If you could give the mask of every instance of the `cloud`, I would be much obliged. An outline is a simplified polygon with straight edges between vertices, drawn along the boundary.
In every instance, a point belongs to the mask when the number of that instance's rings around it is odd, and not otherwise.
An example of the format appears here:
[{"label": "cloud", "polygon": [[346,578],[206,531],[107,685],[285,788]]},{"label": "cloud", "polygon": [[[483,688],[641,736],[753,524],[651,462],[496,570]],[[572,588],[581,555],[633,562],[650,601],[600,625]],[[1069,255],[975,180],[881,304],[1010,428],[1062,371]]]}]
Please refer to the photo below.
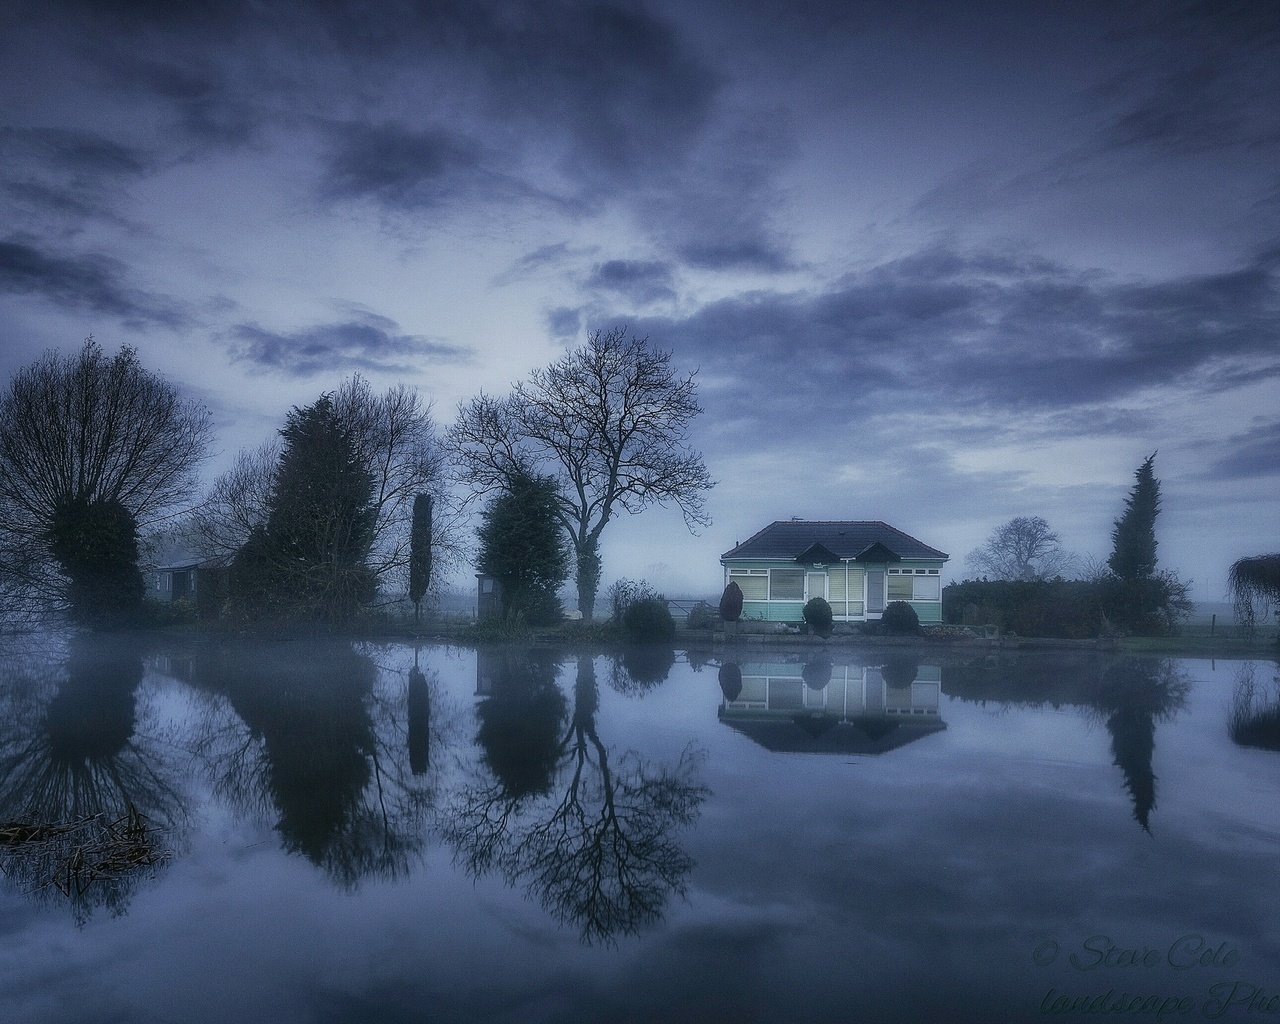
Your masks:
[{"label": "cloud", "polygon": [[552,336],[558,339],[574,338],[582,328],[582,315],[581,310],[568,307],[558,307],[547,311],[546,318],[548,329]]},{"label": "cloud", "polygon": [[59,255],[40,249],[25,236],[12,236],[0,243],[0,291],[18,294],[35,294],[56,305],[114,316],[132,326],[143,327],[149,325],[180,327],[188,322],[187,314],[176,300],[131,287],[126,283],[127,269],[120,260],[98,254]]},{"label": "cloud", "polygon": [[588,288],[626,297],[634,303],[642,305],[658,301],[674,301],[676,297],[670,265],[660,261],[643,261],[615,259],[596,265],[586,283]]},{"label": "cloud", "polygon": [[233,328],[234,340],[230,347],[233,359],[247,361],[296,377],[338,373],[354,370],[393,373],[413,373],[425,362],[460,363],[470,359],[469,348],[431,340],[423,336],[401,334],[395,320],[366,311],[355,310],[351,319],[302,329],[288,333],[270,331],[254,323],[243,323]]},{"label": "cloud", "polygon": [[345,124],[334,129],[331,135],[332,146],[321,192],[330,199],[372,199],[391,210],[412,210],[440,205],[468,186],[467,175],[474,173],[479,162],[479,149],[473,142],[459,135],[443,131],[417,131],[387,124],[377,125]]},{"label": "cloud", "polygon": [[950,412],[983,418],[998,425],[1133,400],[1151,388],[1176,387],[1180,393],[1209,393],[1231,386],[1242,373],[1276,372],[1280,365],[1275,339],[1280,332],[1280,282],[1273,262],[1261,257],[1229,272],[1133,284],[1018,254],[934,247],[844,278],[814,292],[757,291],[717,301],[684,318],[648,317],[633,321],[633,329],[675,349],[681,362],[702,365],[707,399],[732,419],[753,423],[761,438],[808,409],[829,429],[844,423],[920,423],[923,417]]},{"label": "cloud", "polygon": [[80,220],[90,217],[120,221],[114,211],[127,185],[153,171],[156,165],[152,155],[137,147],[126,145],[95,132],[42,128],[38,129],[0,129],[0,165],[3,169],[3,190],[20,205],[29,209],[63,215]]},{"label": "cloud", "polygon": [[1204,476],[1210,479],[1250,479],[1280,474],[1280,420],[1262,424],[1249,431],[1229,438],[1222,444],[1231,451],[1212,462]]}]

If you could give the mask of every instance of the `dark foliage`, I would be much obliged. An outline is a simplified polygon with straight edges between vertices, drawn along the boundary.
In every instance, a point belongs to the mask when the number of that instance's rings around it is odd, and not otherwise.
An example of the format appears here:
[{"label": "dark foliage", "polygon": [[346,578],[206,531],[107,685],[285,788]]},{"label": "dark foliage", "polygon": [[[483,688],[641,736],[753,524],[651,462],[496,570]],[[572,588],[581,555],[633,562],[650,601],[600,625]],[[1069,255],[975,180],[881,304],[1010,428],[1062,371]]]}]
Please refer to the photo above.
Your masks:
[{"label": "dark foliage", "polygon": [[915,635],[920,633],[920,627],[918,615],[909,603],[902,601],[894,601],[887,605],[882,615],[880,622],[883,631],[889,635]]},{"label": "dark foliage", "polygon": [[1126,499],[1123,513],[1115,522],[1112,535],[1113,551],[1108,560],[1108,566],[1121,580],[1137,580],[1148,579],[1155,573],[1157,541],[1155,535],[1155,522],[1160,510],[1160,497],[1159,482],[1154,475],[1153,464],[1156,453],[1152,452],[1135,472],[1135,483]]},{"label": "dark foliage", "polygon": [[833,616],[831,607],[827,601],[820,597],[813,597],[805,604],[802,614],[804,620],[814,632],[822,636],[829,636],[832,630]]},{"label": "dark foliage", "polygon": [[731,581],[725,588],[720,600],[719,611],[721,619],[728,622],[735,622],[739,620],[742,611],[744,598],[741,589],[737,583]]},{"label": "dark foliage", "polygon": [[690,610],[686,620],[686,625],[689,629],[706,630],[713,629],[717,619],[716,611],[704,602],[699,602]]},{"label": "dark foliage", "polygon": [[675,634],[675,625],[664,598],[656,596],[643,598],[629,604],[623,614],[622,623],[627,638],[634,643],[667,642],[674,640]]},{"label": "dark foliage", "polygon": [[[136,615],[142,603],[141,578],[136,569],[138,524],[180,503],[188,494],[196,467],[208,447],[210,430],[207,410],[181,398],[176,389],[141,366],[134,350],[125,347],[111,358],[90,338],[76,355],[64,356],[55,351],[15,373],[0,397],[0,582],[41,607],[68,605],[78,621],[100,624]],[[50,555],[63,572],[50,572]]]},{"label": "dark foliage", "polygon": [[825,688],[830,682],[833,670],[833,664],[828,659],[815,659],[804,664],[802,668],[802,679],[806,686],[815,691],[819,691]]},{"label": "dark foliage", "polygon": [[491,695],[476,708],[479,721],[477,742],[483,752],[484,762],[506,798],[516,801],[547,792],[551,787],[555,769],[561,755],[561,741],[568,712],[566,700],[556,683],[559,662],[549,652],[529,649],[501,653],[494,669]]},{"label": "dark foliage", "polygon": [[1045,581],[968,580],[945,587],[943,605],[947,623],[975,625],[995,625],[1002,631],[1028,636],[1080,639],[1098,636],[1104,626],[1105,585],[1097,582],[1057,580]]},{"label": "dark foliage", "polygon": [[1231,565],[1228,575],[1228,587],[1232,598],[1237,619],[1251,634],[1255,627],[1257,611],[1255,605],[1261,603],[1269,603],[1274,606],[1280,606],[1280,552],[1238,559]]},{"label": "dark foliage", "polygon": [[421,603],[429,588],[432,566],[432,497],[428,494],[419,494],[414,497],[410,538],[409,575],[409,597],[414,605],[415,623],[419,620]]},{"label": "dark foliage", "polygon": [[114,625],[136,620],[142,612],[144,584],[138,565],[137,523],[134,517],[121,501],[110,499],[91,500],[75,498],[61,503],[55,508],[47,537],[48,548],[69,579],[68,599],[72,616],[79,621],[96,626]]},{"label": "dark foliage", "polygon": [[892,688],[903,689],[910,686],[917,678],[919,670],[919,663],[917,659],[908,655],[896,655],[889,658],[881,668],[881,673],[887,685]]},{"label": "dark foliage", "polygon": [[373,539],[376,514],[372,501],[373,478],[360,462],[349,430],[337,415],[329,395],[307,407],[291,409],[281,433],[284,442],[265,525],[254,530],[233,563],[230,578],[231,601],[242,614],[275,618],[294,618],[336,625],[347,623],[374,596],[375,580],[367,559]]},{"label": "dark foliage", "polygon": [[478,568],[500,581],[504,616],[523,616],[528,623],[538,625],[559,622],[562,613],[557,593],[569,572],[569,555],[556,509],[556,483],[550,478],[516,474],[504,492],[494,499],[485,511],[478,533],[481,547]]}]

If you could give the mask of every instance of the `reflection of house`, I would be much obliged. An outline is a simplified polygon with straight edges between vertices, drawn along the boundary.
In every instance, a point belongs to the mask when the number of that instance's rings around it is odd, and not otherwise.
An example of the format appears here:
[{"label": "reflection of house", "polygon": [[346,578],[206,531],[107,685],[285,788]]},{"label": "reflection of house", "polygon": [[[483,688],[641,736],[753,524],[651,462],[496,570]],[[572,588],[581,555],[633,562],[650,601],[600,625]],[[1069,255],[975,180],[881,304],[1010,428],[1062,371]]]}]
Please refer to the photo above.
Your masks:
[{"label": "reflection of house", "polygon": [[928,665],[890,666],[834,665],[824,662],[804,663],[748,663],[741,666],[741,686],[727,693],[718,715],[723,722],[771,751],[880,754],[946,728],[940,717],[941,667]]},{"label": "reflection of house", "polygon": [[879,618],[888,601],[910,602],[922,622],[941,622],[941,569],[949,556],[882,522],[832,521],[814,522],[793,520],[774,522],[721,556],[725,583],[736,582],[744,593],[743,617],[781,621],[801,621],[804,602],[816,596],[828,600],[837,621],[860,621]]}]

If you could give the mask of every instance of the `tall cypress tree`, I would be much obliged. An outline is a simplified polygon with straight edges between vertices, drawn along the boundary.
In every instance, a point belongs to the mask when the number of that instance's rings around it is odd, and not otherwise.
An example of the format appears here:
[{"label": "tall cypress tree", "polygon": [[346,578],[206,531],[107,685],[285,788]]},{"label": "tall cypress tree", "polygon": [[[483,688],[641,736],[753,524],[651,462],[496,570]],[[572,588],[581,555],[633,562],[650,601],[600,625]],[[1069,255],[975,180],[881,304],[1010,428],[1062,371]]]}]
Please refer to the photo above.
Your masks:
[{"label": "tall cypress tree", "polygon": [[409,582],[409,595],[415,610],[415,625],[419,622],[421,602],[429,587],[432,565],[432,497],[428,494],[418,494],[414,498],[410,539]]},{"label": "tall cypress tree", "polygon": [[1129,581],[1150,579],[1155,574],[1157,542],[1155,535],[1155,520],[1160,510],[1160,495],[1159,482],[1154,475],[1153,464],[1156,453],[1152,452],[1135,472],[1136,481],[1126,501],[1123,513],[1115,522],[1112,535],[1113,551],[1107,562],[1111,570],[1123,580]]}]

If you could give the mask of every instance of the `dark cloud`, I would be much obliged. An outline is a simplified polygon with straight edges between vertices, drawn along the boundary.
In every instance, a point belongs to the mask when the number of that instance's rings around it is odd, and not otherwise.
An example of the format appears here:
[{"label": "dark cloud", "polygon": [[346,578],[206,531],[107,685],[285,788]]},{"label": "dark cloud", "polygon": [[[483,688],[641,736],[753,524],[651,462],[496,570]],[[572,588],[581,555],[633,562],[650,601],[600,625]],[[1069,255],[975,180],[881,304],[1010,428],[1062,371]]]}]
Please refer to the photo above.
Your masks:
[{"label": "dark cloud", "polygon": [[1117,36],[1125,50],[1125,68],[1101,84],[1097,93],[1116,107],[1104,134],[1106,143],[1117,148],[1142,147],[1183,155],[1210,152],[1232,147],[1274,146],[1280,142],[1280,110],[1274,100],[1280,89],[1280,20],[1271,4],[1209,3],[1196,1],[1153,6]]},{"label": "dark cloud", "polygon": [[202,149],[236,149],[252,141],[269,117],[261,102],[272,98],[267,86],[233,72],[226,63],[201,53],[198,46],[194,53],[182,60],[155,60],[146,49],[139,55],[121,56],[103,64],[104,77],[114,87],[161,100],[172,108],[181,139]]},{"label": "dark cloud", "polygon": [[493,280],[494,286],[504,286],[530,277],[545,271],[561,270],[593,255],[595,248],[578,248],[570,246],[566,241],[541,246],[519,258]]},{"label": "dark cloud", "polygon": [[889,417],[901,422],[947,411],[1003,418],[1061,413],[1123,402],[1147,388],[1170,384],[1213,392],[1221,372],[1271,372],[1280,366],[1280,288],[1275,267],[1264,257],[1231,272],[1142,284],[1118,282],[1035,258],[934,248],[840,280],[819,293],[754,292],[715,302],[684,319],[646,317],[632,325],[723,382],[708,400],[755,421],[765,435],[803,409],[818,409],[827,423]]},{"label": "dark cloud", "polygon": [[399,325],[389,318],[357,309],[349,320],[306,328],[288,333],[271,331],[253,323],[242,323],[235,328],[231,352],[233,358],[252,362],[297,377],[355,370],[394,373],[414,373],[426,362],[458,363],[467,361],[471,353],[468,348],[431,340],[422,336],[399,334]]},{"label": "dark cloud", "polygon": [[546,318],[548,329],[552,336],[558,339],[574,338],[582,328],[582,314],[580,309],[566,307],[558,307],[547,311]]},{"label": "dark cloud", "polygon": [[1280,474],[1280,421],[1273,421],[1259,426],[1245,433],[1235,435],[1222,443],[1230,452],[1213,461],[1204,476],[1213,479],[1250,479]]},{"label": "dark cloud", "polygon": [[4,191],[23,209],[81,219],[92,217],[119,221],[115,210],[128,185],[154,170],[155,164],[150,154],[136,147],[122,144],[96,132],[47,129],[0,129],[0,165]]},{"label": "dark cloud", "polygon": [[127,269],[121,261],[98,254],[58,255],[41,249],[30,239],[19,235],[0,242],[0,291],[21,294],[34,294],[58,306],[114,316],[132,326],[156,325],[170,327],[184,326],[189,319],[180,304],[171,299],[134,288],[127,283]]},{"label": "dark cloud", "polygon": [[467,186],[479,162],[479,149],[472,141],[449,132],[408,130],[397,126],[348,124],[334,130],[332,151],[323,186],[323,195],[335,199],[373,199],[388,209],[403,210],[436,206],[450,199]]},{"label": "dark cloud", "polygon": [[644,305],[657,301],[674,301],[676,297],[670,265],[660,261],[640,261],[615,259],[596,265],[586,283],[588,288],[626,297],[636,304]]}]

